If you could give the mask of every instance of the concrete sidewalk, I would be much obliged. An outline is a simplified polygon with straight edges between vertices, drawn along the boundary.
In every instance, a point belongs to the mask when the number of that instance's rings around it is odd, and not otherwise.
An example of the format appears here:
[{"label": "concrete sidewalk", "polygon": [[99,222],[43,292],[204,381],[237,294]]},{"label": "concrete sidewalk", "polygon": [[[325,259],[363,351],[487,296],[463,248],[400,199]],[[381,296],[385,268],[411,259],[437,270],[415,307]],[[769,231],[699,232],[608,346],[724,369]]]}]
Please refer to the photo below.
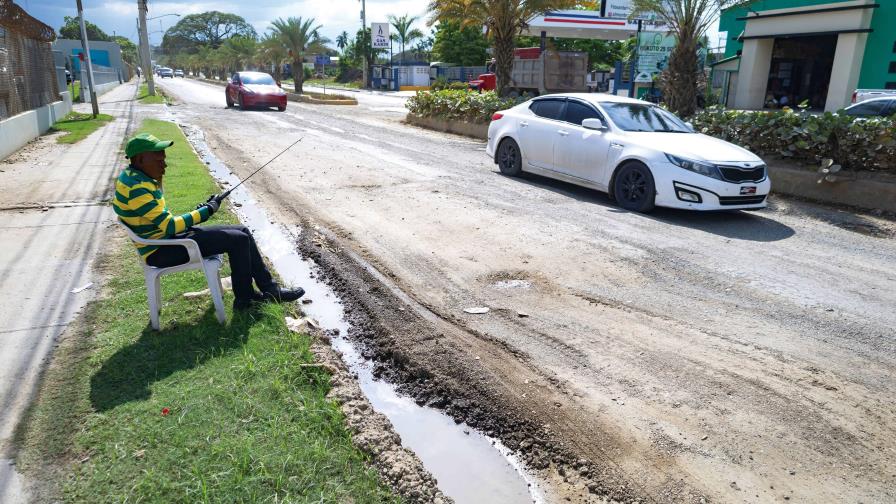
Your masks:
[{"label": "concrete sidewalk", "polygon": [[[102,247],[106,230],[115,224],[108,203],[114,189],[114,180],[125,161],[121,153],[122,140],[132,126],[135,110],[136,81],[131,81],[100,97],[101,112],[115,116],[115,120],[75,145],[59,145],[53,136],[41,137],[0,163],[0,224],[4,245],[0,250],[0,503],[9,504],[29,501],[25,486],[14,465],[15,451],[12,441],[17,426],[40,384],[41,371],[50,358],[58,337],[93,297],[96,289],[83,287],[99,281],[92,274],[93,261]],[[77,111],[90,112],[89,103],[75,106]]]}]

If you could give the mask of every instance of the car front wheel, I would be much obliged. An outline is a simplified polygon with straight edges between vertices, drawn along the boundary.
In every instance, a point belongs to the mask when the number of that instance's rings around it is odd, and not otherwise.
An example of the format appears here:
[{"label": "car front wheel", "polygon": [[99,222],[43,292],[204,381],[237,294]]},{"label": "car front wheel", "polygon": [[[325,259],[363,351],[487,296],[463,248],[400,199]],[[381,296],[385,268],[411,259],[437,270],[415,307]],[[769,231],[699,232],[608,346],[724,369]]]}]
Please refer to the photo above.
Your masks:
[{"label": "car front wheel", "polygon": [[245,110],[245,108],[243,96],[241,92],[239,95],[238,93],[238,100],[239,106],[241,110]]},{"label": "car front wheel", "polygon": [[225,95],[226,105],[228,108],[232,108],[234,105],[234,104],[230,97],[229,93],[226,92]]},{"label": "car front wheel", "polygon": [[629,163],[622,167],[616,175],[612,190],[614,198],[619,205],[627,210],[645,213],[650,211],[654,208],[655,198],[655,187],[654,180],[650,171],[646,166],[640,163]]},{"label": "car front wheel", "polygon": [[505,138],[499,145],[497,157],[498,166],[501,173],[510,176],[519,176],[521,173],[521,153],[518,144],[511,138]]}]

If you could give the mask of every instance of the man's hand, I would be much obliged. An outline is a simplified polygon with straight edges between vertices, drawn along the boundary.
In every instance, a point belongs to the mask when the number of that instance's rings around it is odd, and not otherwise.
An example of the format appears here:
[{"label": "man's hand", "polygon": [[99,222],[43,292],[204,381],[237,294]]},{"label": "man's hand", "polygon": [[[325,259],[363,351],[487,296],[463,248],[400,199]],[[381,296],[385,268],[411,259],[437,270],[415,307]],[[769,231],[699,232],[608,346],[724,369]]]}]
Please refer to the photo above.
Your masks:
[{"label": "man's hand", "polygon": [[221,203],[217,199],[217,195],[212,195],[206,202],[201,204],[197,206],[197,210],[205,207],[208,209],[208,216],[211,217],[214,213],[218,211]]}]

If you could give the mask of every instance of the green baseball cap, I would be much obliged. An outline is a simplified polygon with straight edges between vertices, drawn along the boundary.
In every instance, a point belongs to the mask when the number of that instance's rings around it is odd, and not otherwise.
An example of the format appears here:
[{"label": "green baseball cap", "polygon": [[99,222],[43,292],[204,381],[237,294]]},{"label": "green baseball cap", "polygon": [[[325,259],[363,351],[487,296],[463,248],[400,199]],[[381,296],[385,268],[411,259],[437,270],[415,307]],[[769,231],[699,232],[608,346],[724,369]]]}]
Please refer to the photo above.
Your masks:
[{"label": "green baseball cap", "polygon": [[127,143],[125,153],[127,158],[131,158],[139,153],[161,151],[171,146],[174,142],[170,140],[163,141],[151,134],[145,133],[141,133],[130,139]]}]

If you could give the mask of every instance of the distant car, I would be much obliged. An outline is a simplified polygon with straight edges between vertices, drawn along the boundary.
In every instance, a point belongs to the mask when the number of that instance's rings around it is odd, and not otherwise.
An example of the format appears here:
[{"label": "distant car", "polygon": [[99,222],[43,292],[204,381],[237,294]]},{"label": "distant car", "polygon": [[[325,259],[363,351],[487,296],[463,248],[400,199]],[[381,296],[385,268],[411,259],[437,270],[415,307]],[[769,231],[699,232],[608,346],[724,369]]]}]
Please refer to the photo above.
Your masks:
[{"label": "distant car", "polygon": [[164,67],[159,70],[159,77],[162,78],[168,77],[170,78],[174,78],[174,73],[172,69],[170,68]]},{"label": "distant car", "polygon": [[896,89],[856,89],[853,93],[851,102],[854,104],[862,102],[867,100],[884,97],[896,97]]},{"label": "distant car", "polygon": [[174,71],[174,77],[179,77],[183,78],[184,76],[184,71],[179,69]]},{"label": "distant car", "polygon": [[874,98],[862,101],[844,109],[843,113],[847,115],[859,117],[888,117],[896,114],[896,95],[893,96]]},{"label": "distant car", "polygon": [[765,162],[750,151],[722,140],[694,132],[691,126],[666,110],[645,101],[605,94],[583,93],[566,93],[542,96],[494,114],[489,127],[486,151],[504,174],[513,176],[528,172],[607,192],[624,209],[646,213],[655,206],[699,210],[730,210],[763,208],[771,186]]},{"label": "distant car", "polygon": [[239,104],[240,108],[244,110],[251,107],[276,107],[281,112],[286,109],[287,95],[270,74],[259,72],[234,72],[225,90],[225,95],[227,107],[233,107],[235,103]]}]

